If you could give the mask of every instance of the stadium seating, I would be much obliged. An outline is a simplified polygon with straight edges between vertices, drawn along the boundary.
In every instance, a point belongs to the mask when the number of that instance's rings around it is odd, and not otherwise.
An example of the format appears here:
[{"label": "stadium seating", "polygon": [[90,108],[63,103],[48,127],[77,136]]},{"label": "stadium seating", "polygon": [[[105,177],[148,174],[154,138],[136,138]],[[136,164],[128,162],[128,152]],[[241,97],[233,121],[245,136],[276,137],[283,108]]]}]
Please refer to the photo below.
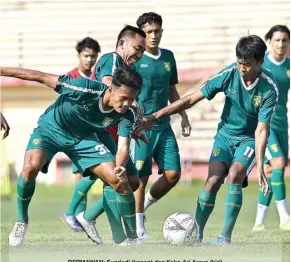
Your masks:
[{"label": "stadium seating", "polygon": [[[100,42],[102,53],[111,52],[115,45],[117,35],[124,24],[134,24],[138,16],[144,12],[154,11],[163,15],[164,25],[164,32],[161,46],[172,50],[175,54],[179,72],[180,80],[192,83],[203,80],[206,75],[211,75],[219,69],[234,61],[235,56],[234,48],[239,37],[248,34],[257,34],[263,37],[267,30],[275,24],[289,24],[290,13],[288,0],[273,0],[233,1],[222,0],[188,1],[183,0],[177,1],[72,1],[59,0],[43,1],[28,0],[24,1],[12,0],[2,0],[0,10],[2,18],[0,32],[1,36],[0,49],[1,66],[19,66],[54,73],[65,73],[76,65],[76,53],[74,48],[77,41],[87,36],[95,38]],[[208,159],[223,103],[223,96],[218,96],[210,103],[204,100],[188,112],[193,131],[190,138],[182,138],[179,116],[174,116],[172,123],[180,144],[182,158],[203,161]],[[7,106],[8,102],[3,103],[4,112],[12,124],[19,130],[31,130],[32,123],[36,121],[38,115],[53,99],[45,95],[46,100],[41,106],[40,102],[34,110],[33,116],[25,119],[25,124],[18,121],[20,104],[15,99]],[[26,137],[20,136],[9,141],[10,159],[17,162],[20,167],[22,157],[14,154],[25,149]],[[12,97],[18,92],[10,93],[6,88],[3,93],[3,97]],[[186,94],[199,87],[198,83],[190,90]],[[11,130],[11,138],[16,131]]]},{"label": "stadium seating", "polygon": [[[134,24],[137,18],[141,13],[153,10],[153,1],[114,1],[114,6],[111,1],[87,1],[83,2],[65,1],[28,1],[3,0],[0,10],[2,17],[0,58],[6,65],[20,65],[26,67],[35,67],[60,73],[65,72],[75,64],[75,57],[74,46],[77,40],[89,35],[96,38],[101,44],[103,53],[110,51],[115,44],[117,34],[123,24]],[[244,1],[233,1],[231,5],[226,1],[180,1],[178,5],[175,1],[167,1],[166,7],[162,1],[156,1],[154,11],[162,14],[164,19],[164,34],[162,45],[174,51],[180,69],[208,67],[220,67],[232,61],[234,56],[233,48],[239,37],[248,33],[263,35],[268,27],[278,23],[289,23],[289,1],[266,1],[254,0],[252,4],[248,4]]]}]

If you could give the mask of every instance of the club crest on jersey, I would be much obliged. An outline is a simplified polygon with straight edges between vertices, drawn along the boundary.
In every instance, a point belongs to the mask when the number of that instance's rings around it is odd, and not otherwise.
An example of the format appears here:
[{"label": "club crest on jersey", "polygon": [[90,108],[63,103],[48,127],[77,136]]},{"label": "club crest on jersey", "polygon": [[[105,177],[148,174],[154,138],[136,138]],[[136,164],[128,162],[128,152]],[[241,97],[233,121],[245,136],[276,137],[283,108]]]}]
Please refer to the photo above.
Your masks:
[{"label": "club crest on jersey", "polygon": [[213,157],[215,157],[219,155],[220,153],[220,148],[215,148],[217,149],[213,149],[212,154]]},{"label": "club crest on jersey", "polygon": [[278,152],[279,148],[278,149],[278,144],[272,144],[270,147],[273,152]]},{"label": "club crest on jersey", "polygon": [[102,123],[103,126],[109,126],[113,121],[113,119],[108,117],[104,118],[104,119]]},{"label": "club crest on jersey", "polygon": [[290,77],[290,70],[286,70],[286,74],[289,79]]},{"label": "club crest on jersey", "polygon": [[255,107],[259,107],[261,104],[262,99],[261,96],[254,96],[252,102]]},{"label": "club crest on jersey", "polygon": [[137,170],[140,171],[143,167],[144,163],[145,162],[141,160],[137,160],[135,164]]},{"label": "club crest on jersey", "polygon": [[171,67],[170,62],[164,62],[165,69],[169,72],[171,69]]},{"label": "club crest on jersey", "polygon": [[41,141],[41,139],[40,138],[36,138],[32,140],[32,144],[35,145],[39,145]]}]

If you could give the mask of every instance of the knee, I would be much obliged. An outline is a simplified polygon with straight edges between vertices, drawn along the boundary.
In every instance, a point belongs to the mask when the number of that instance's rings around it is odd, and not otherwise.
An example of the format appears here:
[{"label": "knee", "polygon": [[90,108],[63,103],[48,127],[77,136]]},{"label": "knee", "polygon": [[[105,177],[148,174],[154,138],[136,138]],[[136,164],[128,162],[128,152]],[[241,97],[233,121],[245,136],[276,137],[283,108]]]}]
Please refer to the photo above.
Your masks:
[{"label": "knee", "polygon": [[140,186],[140,181],[138,176],[132,176],[128,177],[129,184],[133,192],[137,190]]},{"label": "knee", "polygon": [[144,176],[140,177],[139,178],[139,186],[137,190],[140,192],[145,192],[146,187],[148,182],[148,178],[150,177]]},{"label": "knee", "polygon": [[175,186],[179,181],[181,177],[181,172],[179,171],[171,171],[167,170],[166,172],[165,170],[164,177],[165,175],[169,183],[173,186]]},{"label": "knee", "polygon": [[22,176],[27,180],[31,180],[35,179],[38,173],[41,169],[41,168],[40,164],[36,162],[31,161],[27,163],[26,163],[23,168],[22,172]]},{"label": "knee", "polygon": [[244,168],[231,168],[230,172],[229,173],[229,177],[228,182],[231,184],[242,184],[243,181],[246,176],[246,169]]},{"label": "knee", "polygon": [[225,175],[223,174],[219,174],[217,175],[209,175],[207,179],[205,184],[205,188],[206,188],[208,192],[213,193],[217,193],[221,185],[224,181]]},{"label": "knee", "polygon": [[272,168],[279,169],[281,168],[285,168],[286,164],[286,161],[284,157],[278,157],[271,160],[271,162]]}]

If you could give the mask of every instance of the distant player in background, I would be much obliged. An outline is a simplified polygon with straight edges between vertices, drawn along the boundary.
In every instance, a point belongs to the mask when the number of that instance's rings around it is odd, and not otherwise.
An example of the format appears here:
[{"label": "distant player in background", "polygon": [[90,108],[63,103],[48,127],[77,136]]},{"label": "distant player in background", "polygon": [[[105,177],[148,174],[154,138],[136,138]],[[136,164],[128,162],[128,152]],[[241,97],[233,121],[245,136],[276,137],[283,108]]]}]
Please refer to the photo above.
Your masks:
[{"label": "distant player in background", "polygon": [[[134,173],[139,175],[140,181],[140,185],[138,189],[135,193],[136,207],[137,231],[138,236],[145,239],[150,237],[144,226],[145,217],[144,213],[146,209],[163,197],[176,185],[179,180],[181,175],[181,171],[179,151],[175,136],[170,124],[170,117],[156,121],[152,130],[144,132],[150,144],[140,143],[139,147],[133,140],[131,143],[131,150],[130,154],[132,162],[134,163],[133,170],[128,170],[128,173]],[[141,15],[137,21],[137,26],[146,33],[146,50],[143,56],[133,67],[143,78],[143,86],[138,95],[137,101],[143,111],[144,115],[149,115],[168,105],[168,100],[171,104],[180,98],[176,88],[178,81],[176,62],[172,51],[159,47],[163,32],[162,25],[162,18],[158,13],[149,12]],[[147,185],[149,177],[152,173],[152,158],[157,163],[161,177],[154,183],[149,191],[145,195],[145,189]],[[181,110],[181,124],[183,136],[189,136],[191,129],[186,112]]]},{"label": "distant player in background", "polygon": [[[113,75],[117,68],[124,64],[131,66],[142,57],[142,55],[145,49],[145,33],[138,28],[127,25],[120,32],[118,36],[115,51],[104,55],[100,58],[93,70],[92,79],[100,81],[105,84],[111,86]],[[121,218],[116,206],[116,196],[114,190],[109,185],[105,184],[103,197],[97,202],[79,215],[84,217],[83,223],[91,223],[95,221],[97,217],[101,215],[105,210],[111,227],[114,244],[118,244],[123,242],[126,238],[126,235],[123,229]],[[76,208],[82,200],[82,195],[86,194],[94,183],[94,180],[90,180],[86,178],[82,178],[76,185],[72,199],[68,208],[63,216],[64,220],[67,216],[71,216]],[[132,175],[127,173],[128,177],[129,183],[134,192],[139,187],[139,179],[136,174]],[[118,139],[117,133],[118,125],[111,125],[106,131],[112,135],[116,142]]]},{"label": "distant player in background", "polygon": [[265,173],[266,173],[270,189],[268,194],[266,197],[261,191],[259,194],[257,212],[255,223],[252,231],[261,231],[265,229],[264,223],[273,194],[274,194],[276,204],[280,220],[280,229],[290,231],[290,217],[287,200],[286,199],[286,191],[284,179],[284,172],[288,162],[288,130],[287,107],[288,92],[290,88],[290,58],[286,56],[286,52],[290,44],[290,31],[286,26],[280,25],[276,25],[271,28],[266,35],[265,39],[269,45],[269,51],[266,55],[263,67],[272,73],[277,83],[279,91],[279,98],[273,118],[270,125],[270,134],[268,140],[268,144],[265,156]]},{"label": "distant player in background", "polygon": [[[224,106],[209,162],[208,178],[198,198],[195,218],[199,226],[199,235],[196,243],[202,242],[205,225],[214,208],[216,196],[226,176],[228,176],[227,194],[225,204],[225,212],[223,230],[214,241],[209,242],[209,245],[222,245],[230,243],[233,230],[242,205],[242,182],[255,162],[255,155],[257,162],[257,174],[262,190],[266,195],[269,191],[267,179],[264,173],[264,158],[269,132],[269,124],[275,109],[278,98],[278,89],[271,73],[262,67],[267,46],[259,36],[249,35],[240,39],[236,47],[237,62],[232,64],[204,83],[200,90],[173,103],[148,117],[150,129],[153,122],[191,107],[205,98],[212,100],[218,92],[223,92],[226,97]],[[147,129],[145,117],[142,128]]]},{"label": "distant player in background", "polygon": [[[79,62],[78,66],[74,69],[67,73],[70,76],[74,78],[85,78],[90,79],[92,74],[92,68],[96,62],[98,55],[101,51],[99,43],[95,40],[89,37],[87,37],[77,43],[76,47],[77,55]],[[61,220],[69,225],[73,230],[78,231],[83,231],[83,229],[80,225],[75,216],[86,209],[87,201],[87,192],[83,197],[83,198],[79,205],[72,212],[73,215],[68,216],[64,219],[64,214],[61,218]],[[83,177],[76,166],[72,163],[72,171],[75,176],[76,182],[80,180]],[[98,180],[100,184],[101,183],[99,178]]]}]

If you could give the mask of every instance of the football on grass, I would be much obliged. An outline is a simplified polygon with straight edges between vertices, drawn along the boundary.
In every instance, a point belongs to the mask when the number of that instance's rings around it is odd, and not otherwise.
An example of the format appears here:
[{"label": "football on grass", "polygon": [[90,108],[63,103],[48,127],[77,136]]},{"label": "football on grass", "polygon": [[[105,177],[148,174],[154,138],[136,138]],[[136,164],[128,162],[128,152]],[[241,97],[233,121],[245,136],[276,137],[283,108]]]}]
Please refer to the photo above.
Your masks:
[{"label": "football on grass", "polygon": [[185,245],[189,246],[194,244],[199,232],[198,226],[197,223],[194,218],[190,215],[186,213],[175,213],[168,217],[164,223],[163,230],[164,237],[167,242],[171,244],[180,245]]}]

